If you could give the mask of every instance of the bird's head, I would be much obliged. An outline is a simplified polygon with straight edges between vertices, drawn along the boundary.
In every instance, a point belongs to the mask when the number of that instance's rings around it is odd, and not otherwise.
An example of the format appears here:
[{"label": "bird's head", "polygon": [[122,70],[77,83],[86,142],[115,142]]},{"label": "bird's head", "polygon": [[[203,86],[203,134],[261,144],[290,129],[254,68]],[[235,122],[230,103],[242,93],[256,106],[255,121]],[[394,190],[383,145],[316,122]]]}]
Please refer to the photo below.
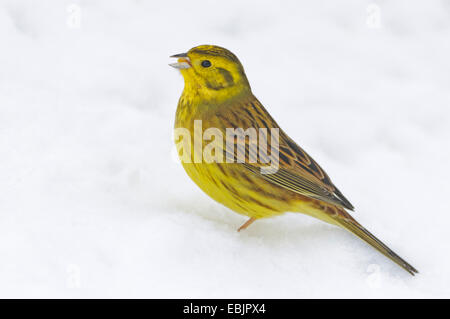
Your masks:
[{"label": "bird's head", "polygon": [[185,84],[185,90],[191,90],[205,98],[218,100],[228,98],[251,90],[242,65],[238,59],[233,53],[226,49],[218,46],[208,45],[201,45],[191,49],[186,53],[177,54],[170,57],[179,59],[176,63],[169,64],[173,67],[179,69],[184,78]]}]

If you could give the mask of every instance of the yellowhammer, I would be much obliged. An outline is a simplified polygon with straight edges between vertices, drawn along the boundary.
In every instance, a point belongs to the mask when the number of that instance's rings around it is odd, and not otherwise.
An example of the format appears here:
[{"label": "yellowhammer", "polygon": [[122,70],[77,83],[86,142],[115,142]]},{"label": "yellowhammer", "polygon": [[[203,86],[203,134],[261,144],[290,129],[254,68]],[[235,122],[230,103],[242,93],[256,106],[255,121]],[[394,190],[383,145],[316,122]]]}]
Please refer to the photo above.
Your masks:
[{"label": "yellowhammer", "polygon": [[[179,60],[170,65],[180,70],[184,78],[185,86],[179,101],[175,119],[176,143],[183,166],[190,178],[206,193],[212,198],[233,210],[250,218],[238,230],[244,229],[257,219],[274,216],[287,212],[301,212],[346,229],[369,244],[413,275],[418,271],[395,253],[357,222],[346,210],[353,211],[354,207],[335,186],[322,168],[280,128],[263,106],[253,94],[241,63],[233,53],[221,47],[209,45],[201,45],[191,49],[186,53],[171,56]],[[220,139],[226,136],[226,142]]]}]

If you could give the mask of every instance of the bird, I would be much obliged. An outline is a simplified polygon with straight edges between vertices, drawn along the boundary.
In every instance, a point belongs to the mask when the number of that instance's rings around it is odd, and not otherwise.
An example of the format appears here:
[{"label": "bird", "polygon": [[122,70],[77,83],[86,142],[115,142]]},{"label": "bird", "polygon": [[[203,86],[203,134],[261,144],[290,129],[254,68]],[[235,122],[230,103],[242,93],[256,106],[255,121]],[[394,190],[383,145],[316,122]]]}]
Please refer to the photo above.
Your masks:
[{"label": "bird", "polygon": [[[199,45],[184,53],[172,55],[178,61],[169,65],[179,70],[184,79],[184,86],[176,111],[174,129],[184,132],[175,136],[178,153],[185,171],[198,187],[213,199],[237,213],[247,216],[248,220],[237,230],[242,231],[259,219],[277,216],[287,212],[297,212],[305,214],[342,228],[357,236],[412,275],[418,274],[417,270],[388,247],[353,218],[348,211],[354,211],[354,207],[315,160],[281,129],[263,105],[253,94],[243,67],[237,56],[225,48],[214,45]],[[258,136],[258,143],[266,142],[268,149],[277,143],[275,150],[269,154],[257,153],[248,135],[244,139],[232,136],[231,148],[225,147],[220,142],[219,135],[228,136],[228,129],[239,128],[246,131],[251,128],[264,132]],[[195,148],[195,137],[202,136],[208,130],[214,130],[216,143],[212,155],[215,160],[204,161],[201,152],[207,140],[202,140],[196,144],[201,150]],[[269,172],[262,170],[270,159],[276,163],[276,168]],[[244,154],[244,160],[238,161],[237,156]],[[189,139],[187,144],[180,143],[183,138]],[[197,123],[201,123],[200,131],[196,130]]]}]

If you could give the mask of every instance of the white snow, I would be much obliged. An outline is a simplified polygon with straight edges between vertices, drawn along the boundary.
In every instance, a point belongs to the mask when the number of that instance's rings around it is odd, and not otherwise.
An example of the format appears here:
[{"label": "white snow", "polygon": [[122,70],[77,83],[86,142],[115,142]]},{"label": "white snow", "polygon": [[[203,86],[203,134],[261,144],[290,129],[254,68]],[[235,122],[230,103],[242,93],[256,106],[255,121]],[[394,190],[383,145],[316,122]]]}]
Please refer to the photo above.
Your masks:
[{"label": "white snow", "polygon": [[[363,298],[450,297],[450,206],[448,202],[450,171],[450,4],[444,1],[285,1],[138,1],[84,0],[62,1],[0,0],[0,297],[191,297],[270,297],[274,298],[351,297]],[[168,66],[170,54],[181,53],[198,44],[217,44],[232,50],[243,63],[254,92],[288,134],[304,147],[322,166],[357,209],[353,216],[420,271],[414,278],[355,237],[342,230],[300,214],[290,214],[257,222],[242,234],[235,231],[246,220],[205,196],[189,179],[179,164],[172,160],[172,131],[175,109],[184,84],[179,73]],[[372,4],[379,5],[381,19],[378,24]]]}]

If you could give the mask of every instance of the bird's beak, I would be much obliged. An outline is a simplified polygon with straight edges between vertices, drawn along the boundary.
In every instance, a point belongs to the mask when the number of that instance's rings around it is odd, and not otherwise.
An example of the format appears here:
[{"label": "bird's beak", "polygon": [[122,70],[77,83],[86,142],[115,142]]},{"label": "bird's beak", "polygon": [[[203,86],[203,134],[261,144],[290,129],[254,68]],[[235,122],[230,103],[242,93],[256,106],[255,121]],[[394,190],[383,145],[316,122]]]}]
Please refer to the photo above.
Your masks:
[{"label": "bird's beak", "polygon": [[186,69],[191,67],[190,59],[188,58],[187,53],[180,53],[182,54],[178,54],[170,56],[172,58],[178,58],[177,63],[173,63],[169,64],[171,66],[177,69]]}]

